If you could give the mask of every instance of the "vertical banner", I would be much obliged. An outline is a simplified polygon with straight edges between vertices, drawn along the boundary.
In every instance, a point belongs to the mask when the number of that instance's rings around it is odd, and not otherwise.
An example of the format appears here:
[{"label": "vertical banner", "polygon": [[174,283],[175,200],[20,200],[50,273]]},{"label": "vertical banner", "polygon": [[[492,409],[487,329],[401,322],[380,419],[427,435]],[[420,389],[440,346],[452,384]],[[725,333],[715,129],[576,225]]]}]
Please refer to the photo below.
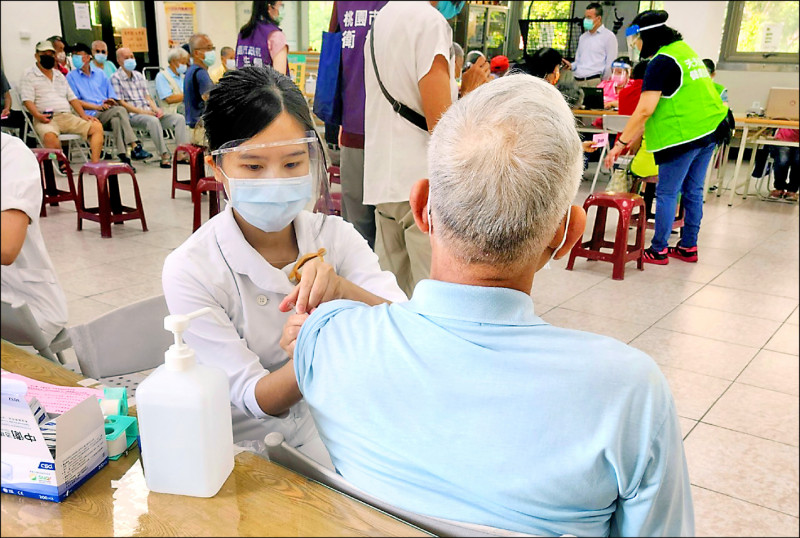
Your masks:
[{"label": "vertical banner", "polygon": [[189,39],[196,31],[196,13],[195,2],[164,2],[167,25],[168,38],[169,48],[177,47],[189,41]]}]

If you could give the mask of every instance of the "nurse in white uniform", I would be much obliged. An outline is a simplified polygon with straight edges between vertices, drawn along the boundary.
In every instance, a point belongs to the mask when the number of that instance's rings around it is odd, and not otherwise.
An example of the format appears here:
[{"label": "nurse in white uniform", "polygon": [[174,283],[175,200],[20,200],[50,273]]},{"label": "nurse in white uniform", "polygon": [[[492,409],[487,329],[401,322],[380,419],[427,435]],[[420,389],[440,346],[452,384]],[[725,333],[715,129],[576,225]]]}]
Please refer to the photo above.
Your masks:
[{"label": "nurse in white uniform", "polygon": [[323,154],[305,99],[291,79],[267,67],[248,67],[228,73],[212,91],[206,104],[204,119],[210,154],[207,158],[217,180],[223,183],[229,202],[225,210],[210,220],[165,259],[162,278],[166,300],[171,314],[183,314],[209,306],[231,321],[222,326],[212,315],[195,318],[184,336],[200,363],[221,368],[229,376],[234,441],[263,440],[267,432],[280,431],[289,443],[316,460],[333,467],[293,376],[293,365],[279,344],[285,323],[292,312],[308,313],[322,302],[342,298],[373,304],[407,300],[391,273],[380,269],[377,257],[354,227],[340,218],[307,211],[319,200],[329,200]]}]

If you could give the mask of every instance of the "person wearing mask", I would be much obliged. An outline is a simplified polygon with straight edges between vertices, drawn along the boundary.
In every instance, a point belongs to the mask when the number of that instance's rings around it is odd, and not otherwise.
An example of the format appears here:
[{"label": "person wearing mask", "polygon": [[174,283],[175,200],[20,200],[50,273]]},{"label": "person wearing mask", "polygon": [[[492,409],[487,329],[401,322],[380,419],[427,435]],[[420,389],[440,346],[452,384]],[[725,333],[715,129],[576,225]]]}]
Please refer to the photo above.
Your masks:
[{"label": "person wearing mask", "polygon": [[[26,71],[21,82],[20,95],[23,103],[33,118],[33,126],[46,148],[63,149],[58,135],[64,133],[78,134],[89,142],[91,162],[99,162],[104,140],[103,127],[97,119],[87,114],[70,87],[64,75],[56,69],[55,49],[49,41],[40,41],[35,48],[36,64]],[[59,170],[65,174],[66,163],[59,163]],[[77,117],[70,112],[70,107],[76,111]]]},{"label": "person wearing mask", "polygon": [[[229,201],[224,211],[213,217],[165,259],[162,278],[165,297],[171,314],[187,313],[208,306],[221,315],[195,319],[183,337],[196,353],[199,363],[221,368],[229,375],[234,441],[261,440],[272,431],[282,432],[291,445],[331,468],[330,461],[296,385],[291,362],[279,344],[290,311],[310,312],[326,301],[345,298],[370,304],[407,300],[390,272],[381,271],[376,256],[352,225],[338,217],[303,210],[326,198],[327,184],[323,151],[305,98],[290,78],[268,67],[246,67],[230,72],[211,90],[204,114],[209,153],[205,160],[224,187]],[[217,317],[230,321],[220,325]]]},{"label": "person wearing mask", "polygon": [[236,54],[236,68],[250,65],[259,66],[271,66],[280,73],[288,73],[288,49],[287,38],[279,26],[283,16],[283,0],[254,0],[252,4],[251,16],[249,20],[241,29],[237,37]]},{"label": "person wearing mask", "polygon": [[713,87],[718,91],[723,102],[729,107],[728,99],[728,95],[727,88],[721,84],[714,81],[716,73],[716,67],[714,61],[706,57],[703,62],[707,69],[712,80]]},{"label": "person wearing mask", "polygon": [[205,108],[205,104],[211,89],[215,86],[208,73],[208,68],[216,61],[216,50],[210,38],[205,34],[195,34],[190,38],[191,62],[184,79],[184,103],[186,123],[191,132],[191,143],[198,145],[205,145],[205,133],[202,118]]},{"label": "person wearing mask", "polygon": [[39,327],[51,342],[68,323],[67,301],[46,248],[39,222],[43,194],[38,161],[32,151],[18,138],[3,132],[0,136],[1,143],[0,204],[0,245],[2,252],[1,290],[2,301],[10,304],[27,303]]},{"label": "person wearing mask", "polygon": [[172,129],[175,133],[177,144],[183,144],[187,142],[186,123],[182,115],[171,113],[166,113],[157,106],[149,94],[145,79],[141,72],[136,71],[136,62],[133,53],[130,49],[124,47],[117,50],[117,58],[120,68],[112,75],[111,80],[113,88],[118,97],[118,103],[130,113],[130,122],[133,127],[147,130],[161,158],[160,168],[171,168],[171,156],[163,135],[163,129]]},{"label": "person wearing mask", "polygon": [[63,75],[66,76],[73,67],[66,53],[66,43],[61,36],[54,35],[47,39],[53,44],[55,52],[56,64],[55,68]]},{"label": "person wearing mask", "polygon": [[[375,18],[365,45],[365,96],[364,204],[376,206],[376,232],[375,249],[383,268],[395,273],[402,289],[410,296],[417,281],[428,277],[430,267],[430,246],[425,235],[415,226],[409,203],[410,188],[416,178],[427,177],[427,145],[437,121],[458,96],[452,54],[452,30],[447,20],[456,17],[465,3],[442,0],[429,2],[390,2],[380,10]],[[461,94],[466,95],[489,79],[489,63],[481,56],[462,77]],[[395,112],[387,94],[406,107],[404,116]]]},{"label": "person wearing mask", "polygon": [[550,260],[565,257],[583,233],[587,215],[580,206],[571,205],[581,181],[581,147],[572,112],[554,86],[530,76],[512,73],[474,91],[445,111],[430,139],[429,177],[415,182],[411,196],[415,224],[425,232],[433,253],[430,279],[420,281],[410,302],[369,307],[349,300],[321,304],[313,313],[293,316],[287,324],[284,349],[292,356],[297,382],[338,473],[360,491],[404,510],[437,518],[507,529],[529,536],[694,536],[694,510],[680,424],[670,386],[656,363],[641,351],[609,337],[549,325],[536,315],[531,293],[537,273]]},{"label": "person wearing mask", "polygon": [[363,203],[364,177],[364,119],[366,98],[364,83],[364,48],[367,34],[378,11],[386,5],[386,0],[364,2],[360,1],[338,1],[334,3],[328,31],[336,31],[337,27],[343,32],[341,54],[340,95],[342,102],[342,124],[339,137],[340,155],[340,178],[342,193],[342,217],[353,225],[358,232],[366,239],[372,249],[375,245],[375,206]]},{"label": "person wearing mask", "polygon": [[618,45],[616,36],[602,24],[603,8],[600,3],[594,2],[588,5],[585,11],[583,26],[584,31],[580,36],[575,58],[572,63],[565,60],[565,67],[572,70],[576,81],[579,86],[595,87],[603,80],[609,79],[611,75],[611,65],[618,52]]},{"label": "person wearing mask", "polygon": [[490,66],[491,78],[494,79],[504,76],[508,71],[510,66],[509,61],[507,57],[502,55],[498,55],[491,59]]},{"label": "person wearing mask", "polygon": [[112,61],[108,59],[108,48],[105,42],[100,40],[97,40],[92,42],[91,46],[93,55],[92,64],[95,67],[102,70],[107,78],[111,77],[117,69],[117,68]]},{"label": "person wearing mask", "polygon": [[235,51],[233,48],[225,46],[220,51],[220,64],[214,67],[209,69],[209,76],[214,84],[218,83],[221,77],[227,72],[236,68]]},{"label": "person wearing mask", "polygon": [[[617,157],[644,133],[648,151],[652,152],[659,167],[656,197],[655,232],[650,245],[643,254],[644,263],[667,265],[670,257],[689,262],[696,262],[698,258],[697,240],[703,213],[703,191],[706,172],[714,147],[727,128],[727,109],[713,85],[707,69],[694,51],[683,39],[680,33],[666,25],[668,13],[662,10],[649,10],[638,14],[626,32],[631,48],[635,47],[643,58],[652,58],[647,66],[639,103],[605,160],[606,167],[610,168]],[[685,215],[685,223],[680,241],[673,247],[669,247],[668,242],[676,211],[677,197],[681,192]]]},{"label": "person wearing mask", "polygon": [[603,89],[604,103],[604,108],[608,109],[617,108],[619,105],[619,93],[629,84],[631,72],[631,67],[630,60],[626,55],[615,59],[612,65],[612,73],[610,79],[601,82],[598,86]]},{"label": "person wearing mask", "polygon": [[190,55],[183,48],[177,47],[169,50],[167,58],[168,64],[166,69],[160,70],[155,79],[156,87],[156,91],[158,98],[162,101],[165,112],[170,113],[183,114],[184,94],[184,86],[185,74],[188,69]]},{"label": "person wearing mask", "polygon": [[[110,82],[101,69],[93,67],[92,62],[91,50],[86,44],[77,43],[71,47],[71,62],[76,68],[68,74],[66,78],[72,90],[81,103],[87,115],[95,117],[104,127],[111,130],[120,161],[131,165],[130,158],[140,160],[153,156],[144,150],[138,141],[131,125],[127,110],[117,103],[117,96]],[[130,147],[130,157],[127,155]]]}]

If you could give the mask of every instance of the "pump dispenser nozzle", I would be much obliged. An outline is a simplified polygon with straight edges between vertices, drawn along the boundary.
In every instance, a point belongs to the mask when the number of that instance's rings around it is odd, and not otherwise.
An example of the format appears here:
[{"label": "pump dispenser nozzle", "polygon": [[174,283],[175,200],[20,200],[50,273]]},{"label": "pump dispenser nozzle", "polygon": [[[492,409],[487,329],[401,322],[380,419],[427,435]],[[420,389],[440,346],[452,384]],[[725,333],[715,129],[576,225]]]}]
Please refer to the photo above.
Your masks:
[{"label": "pump dispenser nozzle", "polygon": [[207,314],[212,314],[219,322],[224,323],[228,321],[210,307],[205,307],[188,314],[183,314],[169,315],[164,318],[164,328],[169,331],[173,332],[174,338],[174,342],[165,354],[165,364],[167,369],[172,370],[183,370],[195,364],[195,360],[194,351],[189,348],[183,340],[183,334],[188,327],[192,319]]}]

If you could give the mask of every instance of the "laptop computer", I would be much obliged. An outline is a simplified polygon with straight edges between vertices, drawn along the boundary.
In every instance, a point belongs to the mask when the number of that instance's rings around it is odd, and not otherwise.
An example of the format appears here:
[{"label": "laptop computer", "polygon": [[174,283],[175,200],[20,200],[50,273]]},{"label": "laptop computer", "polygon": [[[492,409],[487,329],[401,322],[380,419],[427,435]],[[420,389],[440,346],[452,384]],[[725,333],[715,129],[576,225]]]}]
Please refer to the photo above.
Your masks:
[{"label": "laptop computer", "polygon": [[770,89],[765,112],[766,117],[773,119],[794,120],[800,119],[799,99],[800,91],[798,88],[790,88],[774,87]]},{"label": "laptop computer", "polygon": [[598,88],[584,87],[582,88],[584,95],[583,104],[585,109],[600,110],[604,110],[603,88]]}]

